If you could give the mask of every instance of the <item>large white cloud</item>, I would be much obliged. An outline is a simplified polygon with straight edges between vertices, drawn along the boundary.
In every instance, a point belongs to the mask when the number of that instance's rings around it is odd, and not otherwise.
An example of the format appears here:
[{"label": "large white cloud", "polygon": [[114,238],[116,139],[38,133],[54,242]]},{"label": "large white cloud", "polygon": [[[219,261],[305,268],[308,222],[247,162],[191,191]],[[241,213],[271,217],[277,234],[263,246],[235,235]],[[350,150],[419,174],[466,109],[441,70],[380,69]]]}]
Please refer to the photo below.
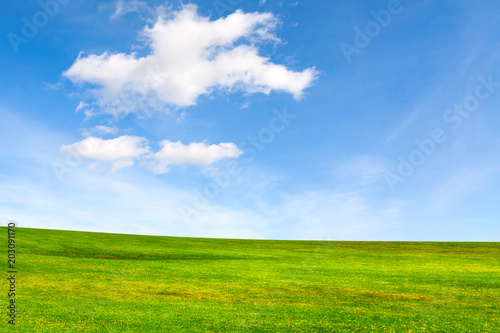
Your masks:
[{"label": "large white cloud", "polygon": [[272,13],[245,13],[239,10],[227,17],[212,21],[207,17],[199,16],[196,5],[185,5],[182,9],[167,16],[160,16],[152,27],[146,27],[142,32],[151,50],[150,54],[140,58],[134,53],[129,54],[119,53],[115,54],[106,52],[100,55],[80,55],[64,75],[76,84],[88,83],[98,88],[90,90],[97,103],[104,111],[118,116],[133,112],[155,108],[160,108],[166,105],[181,106],[195,105],[199,96],[212,93],[216,90],[229,91],[239,90],[248,93],[269,93],[274,90],[291,93],[297,100],[317,76],[317,71],[312,67],[299,72],[291,70],[282,65],[272,63],[269,59],[258,54],[258,49],[255,45],[262,42],[278,40],[274,33],[278,20]]},{"label": "large white cloud", "polygon": [[223,143],[210,145],[205,142],[193,143],[185,145],[180,141],[174,142],[166,140],[159,142],[160,148],[157,152],[151,152],[147,139],[140,137],[124,135],[116,138],[107,140],[95,137],[89,137],[81,141],[69,145],[65,145],[60,148],[60,152],[64,154],[77,156],[99,162],[106,163],[111,163],[111,171],[134,165],[134,160],[139,160],[142,164],[155,173],[165,173],[169,171],[171,166],[177,165],[180,166],[188,164],[207,166],[225,158],[236,158],[243,153],[234,143]]},{"label": "large white cloud", "polygon": [[150,157],[148,162],[146,164],[154,173],[164,173],[169,171],[169,167],[173,165],[181,165],[190,164],[207,166],[225,158],[236,158],[242,154],[242,151],[233,143],[224,143],[208,145],[206,142],[192,143],[185,145],[181,141],[173,142],[166,140],[160,142],[161,149]]}]

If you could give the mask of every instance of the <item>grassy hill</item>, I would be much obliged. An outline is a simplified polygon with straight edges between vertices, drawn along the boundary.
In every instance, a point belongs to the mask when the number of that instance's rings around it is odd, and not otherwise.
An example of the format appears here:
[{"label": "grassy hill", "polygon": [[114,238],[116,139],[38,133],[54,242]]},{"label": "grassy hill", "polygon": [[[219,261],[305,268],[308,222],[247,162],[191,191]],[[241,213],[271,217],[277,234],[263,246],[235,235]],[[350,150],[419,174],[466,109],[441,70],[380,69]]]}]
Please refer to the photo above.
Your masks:
[{"label": "grassy hill", "polygon": [[[335,242],[205,239],[109,234],[17,228],[17,332],[500,332],[500,243]],[[7,228],[2,228],[5,259],[7,263]],[[0,329],[7,327],[7,317],[3,318]],[[3,292],[2,304],[7,304],[7,293]],[[8,281],[4,279],[4,291],[8,288]]]}]

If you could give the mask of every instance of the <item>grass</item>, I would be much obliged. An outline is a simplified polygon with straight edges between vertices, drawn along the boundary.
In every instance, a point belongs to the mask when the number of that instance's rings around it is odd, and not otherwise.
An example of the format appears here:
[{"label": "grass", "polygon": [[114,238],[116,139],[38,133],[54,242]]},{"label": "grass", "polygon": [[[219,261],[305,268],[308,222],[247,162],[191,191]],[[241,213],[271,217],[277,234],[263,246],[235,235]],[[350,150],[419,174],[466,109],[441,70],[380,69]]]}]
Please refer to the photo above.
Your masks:
[{"label": "grass", "polygon": [[[17,264],[17,317],[16,332],[500,332],[500,243],[377,242],[335,242],[204,239],[110,234],[16,228]],[[7,228],[0,228],[6,240]],[[7,327],[7,317],[0,327]],[[2,304],[8,301],[5,291]],[[9,288],[4,278],[4,290]]]}]

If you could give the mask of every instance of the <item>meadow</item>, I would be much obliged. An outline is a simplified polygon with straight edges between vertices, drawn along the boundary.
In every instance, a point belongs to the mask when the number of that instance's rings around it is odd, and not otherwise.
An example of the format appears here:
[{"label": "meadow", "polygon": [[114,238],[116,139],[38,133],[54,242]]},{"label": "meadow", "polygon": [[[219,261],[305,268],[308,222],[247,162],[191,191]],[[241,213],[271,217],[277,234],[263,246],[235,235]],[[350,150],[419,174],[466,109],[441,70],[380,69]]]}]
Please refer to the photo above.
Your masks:
[{"label": "meadow", "polygon": [[[7,315],[0,325],[0,331],[31,332],[500,332],[500,243],[388,242],[284,241],[185,238],[96,233],[23,228],[16,228],[17,281],[16,294],[17,313],[15,329],[7,324]],[[4,238],[5,274],[7,278],[7,229],[0,228]],[[6,314],[7,293],[2,292],[2,303]],[[8,290],[8,281],[3,279],[3,291]]]}]

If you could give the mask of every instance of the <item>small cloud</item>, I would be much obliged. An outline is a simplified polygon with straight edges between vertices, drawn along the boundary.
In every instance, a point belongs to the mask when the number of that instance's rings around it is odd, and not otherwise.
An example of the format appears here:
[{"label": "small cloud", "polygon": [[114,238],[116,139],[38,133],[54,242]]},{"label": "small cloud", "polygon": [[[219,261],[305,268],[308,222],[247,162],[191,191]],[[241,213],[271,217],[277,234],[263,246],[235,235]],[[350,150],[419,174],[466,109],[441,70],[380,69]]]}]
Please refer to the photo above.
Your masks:
[{"label": "small cloud", "polygon": [[123,167],[134,165],[134,160],[149,152],[149,148],[147,145],[147,140],[144,138],[126,135],[113,139],[105,140],[95,137],[89,137],[79,142],[69,145],[65,145],[60,148],[60,152],[67,155],[76,155],[81,157],[99,162],[112,163],[111,171],[113,171]]},{"label": "small cloud", "polygon": [[115,20],[129,13],[135,12],[140,13],[145,13],[151,15],[153,11],[146,2],[139,1],[133,0],[123,1],[125,0],[121,0],[117,2],[115,11],[110,17],[111,21]]},{"label": "small cloud", "polygon": [[113,126],[97,125],[93,127],[88,129],[84,129],[82,135],[85,137],[93,136],[108,135],[116,135],[119,131],[118,127]]},{"label": "small cloud", "polygon": [[241,105],[239,109],[241,110],[244,109],[248,109],[250,104],[250,102],[248,101],[246,102],[242,105]]},{"label": "small cloud", "polygon": [[96,125],[94,128],[98,131],[103,134],[117,134],[119,130],[117,127],[113,127],[101,125]]},{"label": "small cloud", "polygon": [[62,90],[63,88],[62,84],[60,83],[51,84],[49,83],[45,83],[44,85],[46,90]]},{"label": "small cloud", "polygon": [[146,166],[155,173],[165,173],[169,171],[171,166],[175,165],[180,166],[187,164],[199,165],[204,166],[208,166],[224,158],[236,158],[243,153],[234,143],[224,143],[208,145],[206,142],[192,143],[185,145],[181,141],[173,142],[165,140],[160,142],[161,149],[157,152],[149,156],[146,162]]},{"label": "small cloud", "polygon": [[94,115],[94,108],[92,107],[88,104],[82,101],[80,101],[78,105],[75,109],[75,113],[77,113],[83,110],[86,120]]},{"label": "small cloud", "polygon": [[81,110],[87,108],[89,105],[86,103],[82,101],[81,100],[75,110],[76,114],[77,113]]},{"label": "small cloud", "polygon": [[178,115],[176,119],[176,123],[178,124],[182,122],[186,119],[186,114],[185,110],[182,110],[179,115]]}]

